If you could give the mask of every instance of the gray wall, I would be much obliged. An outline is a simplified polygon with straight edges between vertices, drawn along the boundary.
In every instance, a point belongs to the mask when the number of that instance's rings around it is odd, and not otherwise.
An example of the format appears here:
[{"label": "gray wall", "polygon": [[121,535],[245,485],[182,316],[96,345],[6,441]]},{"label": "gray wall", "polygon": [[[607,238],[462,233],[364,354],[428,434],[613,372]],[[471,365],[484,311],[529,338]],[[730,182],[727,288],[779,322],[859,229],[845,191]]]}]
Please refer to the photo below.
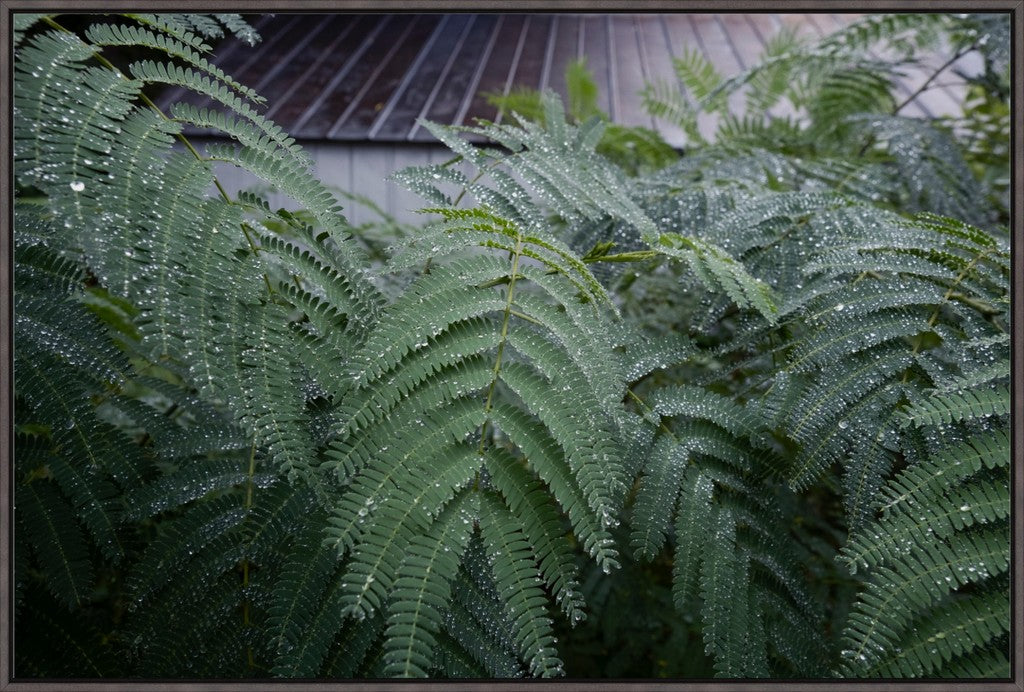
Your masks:
[{"label": "gray wall", "polygon": [[[441,144],[317,142],[301,143],[314,161],[313,174],[328,186],[369,198],[383,210],[401,222],[421,223],[425,218],[413,211],[425,204],[420,198],[386,179],[392,172],[408,166],[441,163],[455,156]],[[230,195],[251,186],[266,187],[261,180],[232,166],[219,165],[215,170],[218,179]],[[378,218],[368,208],[338,195],[346,217],[352,225],[358,225]],[[272,208],[294,209],[297,205],[285,195],[271,193],[268,197]]]}]

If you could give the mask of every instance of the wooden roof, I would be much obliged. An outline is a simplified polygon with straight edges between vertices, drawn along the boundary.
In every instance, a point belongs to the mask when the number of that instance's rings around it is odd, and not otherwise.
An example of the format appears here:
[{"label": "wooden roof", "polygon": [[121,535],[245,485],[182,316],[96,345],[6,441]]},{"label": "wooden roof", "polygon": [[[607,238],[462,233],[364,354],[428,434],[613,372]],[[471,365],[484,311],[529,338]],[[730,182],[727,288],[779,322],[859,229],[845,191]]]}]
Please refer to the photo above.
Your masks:
[{"label": "wooden roof", "polygon": [[[829,14],[545,14],[283,14],[262,16],[254,23],[264,40],[254,48],[230,39],[215,50],[214,63],[268,99],[266,115],[297,139],[337,141],[433,141],[433,137],[416,122],[422,118],[444,123],[467,124],[477,117],[494,120],[498,114],[485,97],[486,92],[508,93],[514,87],[550,88],[565,95],[564,69],[571,60],[584,57],[599,86],[599,105],[615,122],[658,128],[670,143],[681,143],[681,132],[645,114],[638,93],[645,83],[673,78],[672,61],[687,46],[698,48],[726,77],[754,64],[769,37],[786,25],[813,37],[824,36],[853,20],[857,15]],[[956,112],[960,86],[949,84],[925,92],[902,112],[925,117]],[[919,68],[903,75],[897,89],[906,98],[931,74]],[[180,93],[164,94],[164,103],[180,97]]]}]

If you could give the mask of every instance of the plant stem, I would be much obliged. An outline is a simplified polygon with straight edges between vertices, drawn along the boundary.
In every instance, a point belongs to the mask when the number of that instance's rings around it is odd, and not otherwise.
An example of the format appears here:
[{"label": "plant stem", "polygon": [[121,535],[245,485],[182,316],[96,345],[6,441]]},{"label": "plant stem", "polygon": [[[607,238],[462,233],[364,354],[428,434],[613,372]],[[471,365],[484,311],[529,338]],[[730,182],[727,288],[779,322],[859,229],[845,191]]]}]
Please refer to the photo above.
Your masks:
[{"label": "plant stem", "polygon": [[[980,260],[984,258],[988,251],[986,250],[976,255],[960,273],[954,280],[946,292],[941,302],[937,305],[928,321],[928,328],[931,329],[936,323],[941,312],[942,307],[956,292],[954,290]],[[914,344],[912,355],[915,355],[920,351],[922,340],[918,339]],[[910,368],[908,367],[904,374],[902,381],[904,384],[908,381],[910,373]]]},{"label": "plant stem", "polygon": [[[254,438],[250,451],[246,483],[246,493],[244,506],[247,511],[251,509],[253,503],[256,442]],[[243,576],[242,580],[243,594],[243,626],[247,627],[251,625],[250,616],[250,603],[244,592],[249,584],[249,561],[247,557],[242,560]],[[247,660],[250,668],[255,667],[254,655],[251,644],[247,648]]]},{"label": "plant stem", "polygon": [[[485,404],[485,412],[489,415],[493,405],[493,397],[500,371],[504,349],[507,339],[508,329],[512,308],[515,283],[518,276],[518,265],[523,246],[522,235],[517,233],[516,244],[512,258],[511,278],[509,282],[506,294],[506,303],[503,314],[503,319],[496,358]],[[484,451],[487,425],[490,418],[486,418],[481,429],[480,442],[478,452],[482,455]]]},{"label": "plant stem", "polygon": [[978,47],[976,42],[969,46],[958,51],[950,58],[946,61],[916,90],[894,108],[891,115],[896,115],[905,107],[925,91],[930,88],[935,79],[949,67],[965,55]]},{"label": "plant stem", "polygon": [[[626,394],[641,406],[650,412],[654,412],[654,409],[645,402],[630,389],[626,389]],[[666,426],[664,422],[660,420],[659,425],[660,429],[667,434],[674,440],[678,441],[678,439],[672,430]]]},{"label": "plant stem", "polygon": [[584,263],[607,262],[635,262],[642,261],[656,257],[661,253],[655,250],[645,250],[606,255],[589,258],[585,257],[581,259]]}]

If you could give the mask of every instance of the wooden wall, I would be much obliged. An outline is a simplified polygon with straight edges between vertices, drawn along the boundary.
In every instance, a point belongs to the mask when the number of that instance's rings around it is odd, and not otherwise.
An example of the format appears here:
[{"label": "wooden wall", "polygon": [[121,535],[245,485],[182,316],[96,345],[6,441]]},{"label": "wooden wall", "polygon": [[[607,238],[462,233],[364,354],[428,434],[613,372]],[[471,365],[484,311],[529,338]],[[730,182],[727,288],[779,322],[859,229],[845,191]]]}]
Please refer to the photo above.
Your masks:
[{"label": "wooden wall", "polygon": [[[452,157],[451,152],[441,144],[326,142],[302,142],[303,147],[315,161],[312,171],[325,184],[353,194],[368,197],[388,214],[403,222],[420,223],[424,218],[414,211],[425,204],[418,196],[385,179],[393,172],[408,166],[442,163]],[[249,187],[266,188],[262,181],[232,166],[220,165],[215,171],[218,179],[230,194]],[[345,199],[339,195],[347,219],[354,226],[377,219],[376,214],[363,205]],[[282,194],[269,194],[269,200],[273,208],[293,209],[297,206]]]}]

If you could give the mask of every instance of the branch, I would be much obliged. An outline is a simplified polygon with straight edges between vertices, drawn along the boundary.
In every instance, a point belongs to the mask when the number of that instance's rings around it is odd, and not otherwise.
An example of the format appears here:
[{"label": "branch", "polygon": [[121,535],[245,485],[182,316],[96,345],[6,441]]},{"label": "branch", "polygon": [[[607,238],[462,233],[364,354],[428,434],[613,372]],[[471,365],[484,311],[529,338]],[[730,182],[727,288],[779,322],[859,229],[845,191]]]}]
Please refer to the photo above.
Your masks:
[{"label": "branch", "polygon": [[953,64],[965,55],[969,53],[977,48],[977,41],[969,46],[958,51],[944,63],[916,90],[907,97],[907,98],[894,108],[892,115],[897,115],[901,110],[925,91],[933,86],[932,84],[937,77]]}]

